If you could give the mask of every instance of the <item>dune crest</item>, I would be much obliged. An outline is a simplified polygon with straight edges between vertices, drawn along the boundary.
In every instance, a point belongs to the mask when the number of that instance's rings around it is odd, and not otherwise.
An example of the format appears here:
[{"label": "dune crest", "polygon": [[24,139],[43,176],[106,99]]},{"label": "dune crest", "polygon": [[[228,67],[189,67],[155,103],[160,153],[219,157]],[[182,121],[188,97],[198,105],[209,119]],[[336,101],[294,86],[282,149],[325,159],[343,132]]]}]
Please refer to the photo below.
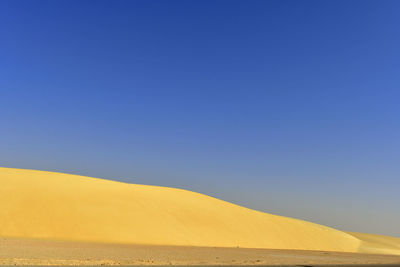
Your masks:
[{"label": "dune crest", "polygon": [[315,250],[352,252],[400,254],[400,239],[362,234],[344,232],[320,225],[300,220],[255,211],[201,194],[179,189],[153,186],[131,184],[67,174],[20,169],[0,168],[0,237],[11,237],[131,244],[190,246],[235,247],[285,249]]}]

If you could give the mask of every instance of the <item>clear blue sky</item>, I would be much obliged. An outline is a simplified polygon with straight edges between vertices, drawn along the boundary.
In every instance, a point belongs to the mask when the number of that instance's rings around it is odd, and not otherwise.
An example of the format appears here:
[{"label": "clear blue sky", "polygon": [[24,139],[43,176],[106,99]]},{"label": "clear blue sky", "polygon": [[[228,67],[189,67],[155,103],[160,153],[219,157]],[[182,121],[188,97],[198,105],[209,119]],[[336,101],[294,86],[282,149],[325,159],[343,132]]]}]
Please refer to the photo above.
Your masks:
[{"label": "clear blue sky", "polygon": [[37,169],[86,175],[136,183],[161,185],[189,189],[263,211],[309,220],[345,230],[372,232],[400,236],[400,1],[365,1],[0,1],[0,166]]}]

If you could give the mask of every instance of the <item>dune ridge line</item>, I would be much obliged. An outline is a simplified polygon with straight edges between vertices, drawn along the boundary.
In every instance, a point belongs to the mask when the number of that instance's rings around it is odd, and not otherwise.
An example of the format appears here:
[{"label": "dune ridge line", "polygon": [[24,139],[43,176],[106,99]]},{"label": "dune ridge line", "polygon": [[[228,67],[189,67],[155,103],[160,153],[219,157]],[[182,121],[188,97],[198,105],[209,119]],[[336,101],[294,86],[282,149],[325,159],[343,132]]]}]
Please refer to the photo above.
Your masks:
[{"label": "dune ridge line", "polygon": [[259,248],[310,250],[371,253],[376,254],[400,254],[400,239],[386,236],[358,233],[345,232],[317,224],[249,209],[205,195],[185,190],[165,187],[133,184],[75,175],[33,170],[6,168],[0,168],[0,237],[11,237],[111,243],[130,244],[186,246]]}]

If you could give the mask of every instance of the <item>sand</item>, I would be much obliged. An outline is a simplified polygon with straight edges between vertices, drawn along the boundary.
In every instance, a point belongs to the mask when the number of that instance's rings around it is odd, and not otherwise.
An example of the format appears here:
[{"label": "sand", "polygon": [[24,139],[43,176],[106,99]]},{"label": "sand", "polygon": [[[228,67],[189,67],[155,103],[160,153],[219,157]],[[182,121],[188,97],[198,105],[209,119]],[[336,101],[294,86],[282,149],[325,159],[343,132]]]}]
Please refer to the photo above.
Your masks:
[{"label": "sand", "polygon": [[400,255],[400,238],[398,238],[387,236],[373,234],[361,233],[347,232],[362,241],[361,245],[358,252],[365,253],[388,254]]},{"label": "sand", "polygon": [[310,250],[340,252],[354,252],[386,254],[400,254],[400,239],[382,236],[356,233],[349,233],[305,221],[265,213],[249,209],[204,195],[185,190],[163,187],[131,184],[67,174],[18,169],[0,168],[0,237],[7,238],[50,240],[81,241],[91,243],[130,244],[155,246],[208,247],[281,249],[292,250]]},{"label": "sand", "polygon": [[334,252],[290,250],[232,248],[196,247],[164,246],[128,245],[107,244],[41,240],[17,239],[0,239],[0,265],[118,265],[269,265],[318,266],[326,264],[333,264],[342,266],[346,264],[372,264],[376,265],[387,264],[396,264],[400,267],[400,256]]}]

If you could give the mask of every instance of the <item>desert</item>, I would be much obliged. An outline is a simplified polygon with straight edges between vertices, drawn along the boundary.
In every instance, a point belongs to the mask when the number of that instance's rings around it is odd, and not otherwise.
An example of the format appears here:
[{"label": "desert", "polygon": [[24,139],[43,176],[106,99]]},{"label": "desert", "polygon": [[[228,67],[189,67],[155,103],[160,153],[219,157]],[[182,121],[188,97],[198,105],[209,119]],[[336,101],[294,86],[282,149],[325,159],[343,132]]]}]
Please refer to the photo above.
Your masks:
[{"label": "desert", "polygon": [[33,0],[0,0],[0,266],[197,266],[374,267],[400,267],[400,89],[400,1],[356,0],[339,1],[301,0],[73,0],[64,1]]},{"label": "desert", "polygon": [[100,264],[144,265],[186,264],[190,265],[241,264],[350,263],[400,263],[400,238],[360,233],[346,232],[304,221],[261,212],[242,207],[201,194],[180,189],[124,183],[75,175],[32,170],[0,168],[0,247],[0,263],[4,265],[20,264],[85,265]]}]

